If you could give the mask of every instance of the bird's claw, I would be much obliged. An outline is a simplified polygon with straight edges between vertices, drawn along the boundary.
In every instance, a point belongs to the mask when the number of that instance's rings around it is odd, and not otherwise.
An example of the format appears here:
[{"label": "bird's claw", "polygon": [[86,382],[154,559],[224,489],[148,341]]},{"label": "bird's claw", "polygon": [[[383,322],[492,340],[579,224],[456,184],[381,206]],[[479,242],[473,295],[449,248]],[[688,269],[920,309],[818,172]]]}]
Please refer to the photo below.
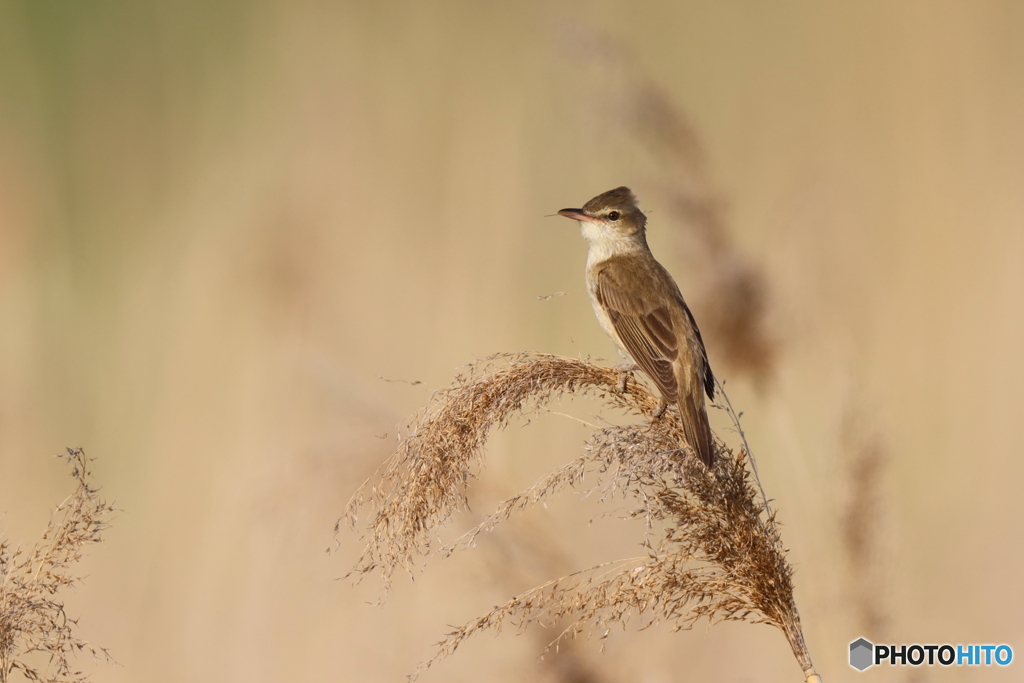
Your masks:
[{"label": "bird's claw", "polygon": [[667,409],[668,405],[665,401],[661,400],[658,407],[651,416],[656,419],[662,417],[665,413]]}]

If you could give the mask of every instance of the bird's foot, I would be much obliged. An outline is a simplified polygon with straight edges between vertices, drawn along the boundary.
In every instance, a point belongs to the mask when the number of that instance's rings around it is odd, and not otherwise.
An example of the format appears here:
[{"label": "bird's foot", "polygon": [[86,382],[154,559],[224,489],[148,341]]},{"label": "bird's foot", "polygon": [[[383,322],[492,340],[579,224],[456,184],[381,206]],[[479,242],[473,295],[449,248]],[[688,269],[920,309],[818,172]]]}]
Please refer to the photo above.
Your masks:
[{"label": "bird's foot", "polygon": [[652,413],[652,417],[655,419],[662,417],[665,413],[667,409],[668,405],[664,400],[661,400],[657,409]]},{"label": "bird's foot", "polygon": [[616,366],[616,369],[620,371],[620,378],[618,388],[618,392],[623,394],[626,393],[627,385],[629,379],[633,372],[641,369],[635,364],[625,364]]}]

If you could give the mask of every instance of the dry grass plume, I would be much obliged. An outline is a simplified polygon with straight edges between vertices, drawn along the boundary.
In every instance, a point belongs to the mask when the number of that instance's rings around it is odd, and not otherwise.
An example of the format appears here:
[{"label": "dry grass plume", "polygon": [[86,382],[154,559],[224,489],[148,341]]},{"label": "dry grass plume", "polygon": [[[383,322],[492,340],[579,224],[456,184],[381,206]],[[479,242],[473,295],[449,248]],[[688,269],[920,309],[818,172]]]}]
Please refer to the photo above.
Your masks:
[{"label": "dry grass plume", "polygon": [[849,569],[849,589],[858,629],[879,639],[887,633],[891,618],[885,606],[887,601],[878,587],[888,585],[883,569],[885,565],[883,542],[886,532],[884,480],[889,458],[883,435],[870,427],[864,417],[851,411],[847,415],[842,436],[845,471],[848,492],[841,511],[841,539]]},{"label": "dry grass plume", "polygon": [[60,456],[68,462],[76,487],[73,493],[55,508],[40,540],[31,550],[10,546],[7,540],[0,541],[0,683],[7,683],[16,672],[24,679],[49,683],[84,682],[89,676],[73,668],[71,658],[75,653],[84,652],[109,659],[106,650],[90,644],[76,635],[77,622],[66,614],[60,593],[77,585],[83,578],[74,572],[74,566],[81,558],[86,545],[99,542],[114,509],[97,497],[98,491],[90,483],[89,461],[81,449],[70,449]]},{"label": "dry grass plume", "polygon": [[648,419],[660,402],[645,385],[632,381],[620,392],[620,371],[578,359],[541,354],[501,354],[473,363],[415,419],[409,434],[377,476],[354,494],[345,515],[354,528],[360,508],[374,509],[366,531],[366,548],[353,569],[355,576],[379,570],[386,591],[396,570],[412,572],[431,551],[432,532],[456,512],[467,510],[466,489],[480,463],[490,431],[506,426],[513,417],[540,411],[548,401],[565,394],[594,396],[616,410],[644,418],[640,423],[596,428],[579,457],[553,471],[527,489],[506,500],[478,526],[451,545],[434,550],[444,555],[473,544],[478,537],[514,514],[566,489],[582,486],[586,474],[589,488],[604,497],[620,496],[633,502],[629,517],[645,519],[645,556],[612,562],[555,579],[519,595],[444,637],[434,658],[422,665],[420,671],[455,651],[469,636],[484,630],[500,630],[507,622],[523,628],[531,624],[569,624],[560,638],[640,620],[643,626],[664,623],[685,630],[704,617],[712,623],[729,620],[771,624],[783,631],[807,680],[818,680],[806,647],[793,594],[792,573],[774,516],[748,467],[747,447],[735,450],[717,443],[719,465],[710,473],[684,444],[681,422],[671,410],[659,419]]},{"label": "dry grass plume", "polygon": [[771,299],[771,284],[763,266],[739,247],[728,214],[728,201],[716,182],[700,133],[683,108],[673,101],[671,94],[636,63],[627,50],[612,36],[578,25],[573,27],[572,57],[599,71],[600,95],[592,98],[602,104],[606,119],[658,161],[659,171],[654,188],[673,219],[664,223],[679,225],[686,244],[678,252],[701,289],[690,298],[705,338],[716,349],[718,361],[727,364],[736,374],[751,377],[760,388],[769,388],[779,360],[780,341],[772,331],[772,320],[777,314]]}]

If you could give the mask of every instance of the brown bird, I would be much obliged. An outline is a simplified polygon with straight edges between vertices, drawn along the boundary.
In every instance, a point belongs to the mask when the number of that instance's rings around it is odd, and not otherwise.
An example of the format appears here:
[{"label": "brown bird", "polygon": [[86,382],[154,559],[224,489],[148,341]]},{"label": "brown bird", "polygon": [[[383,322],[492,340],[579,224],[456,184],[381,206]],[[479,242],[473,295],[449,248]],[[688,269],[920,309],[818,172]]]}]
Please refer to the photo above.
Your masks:
[{"label": "brown bird", "polygon": [[658,388],[665,403],[678,405],[687,441],[706,466],[713,467],[715,456],[704,396],[714,398],[714,379],[698,327],[673,278],[651,253],[645,237],[646,216],[638,207],[633,193],[628,187],[620,187],[594,197],[580,209],[562,209],[557,214],[579,221],[582,233],[589,243],[586,277],[587,286],[595,313],[601,326],[622,351],[648,375]]}]

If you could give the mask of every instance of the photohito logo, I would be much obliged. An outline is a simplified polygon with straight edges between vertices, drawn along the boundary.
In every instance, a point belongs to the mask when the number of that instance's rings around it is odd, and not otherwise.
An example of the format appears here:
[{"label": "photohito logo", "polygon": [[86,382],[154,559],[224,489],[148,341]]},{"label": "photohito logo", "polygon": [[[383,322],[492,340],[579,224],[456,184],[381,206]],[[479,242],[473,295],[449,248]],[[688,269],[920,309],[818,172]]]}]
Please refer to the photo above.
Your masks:
[{"label": "photohito logo", "polygon": [[888,664],[892,666],[919,666],[923,664],[949,666],[1007,666],[1013,661],[1013,649],[1007,645],[952,645],[948,644],[938,645],[876,645],[862,637],[849,644],[849,664],[860,672],[874,665]]}]

